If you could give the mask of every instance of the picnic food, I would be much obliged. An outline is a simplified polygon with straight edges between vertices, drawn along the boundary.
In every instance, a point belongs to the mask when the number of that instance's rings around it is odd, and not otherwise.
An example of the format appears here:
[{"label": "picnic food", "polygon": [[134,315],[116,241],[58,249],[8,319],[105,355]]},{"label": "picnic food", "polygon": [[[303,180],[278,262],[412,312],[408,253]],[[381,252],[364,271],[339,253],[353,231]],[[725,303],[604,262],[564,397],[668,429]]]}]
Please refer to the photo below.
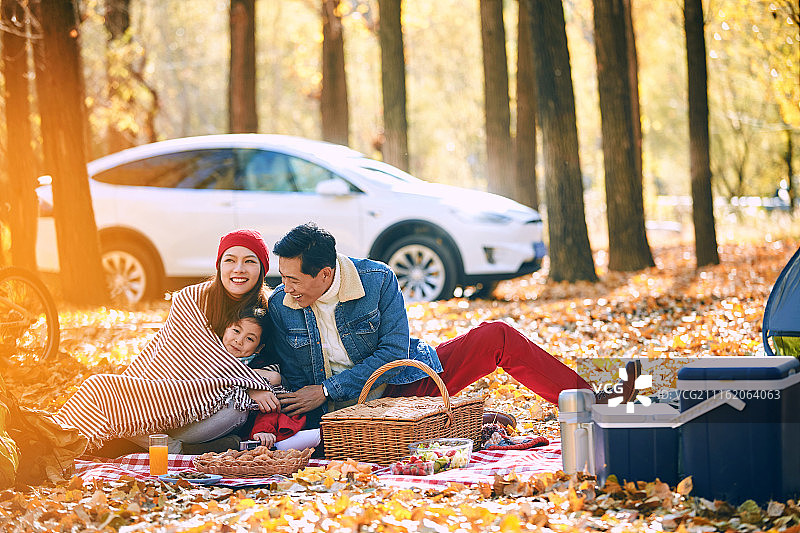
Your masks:
[{"label": "picnic food", "polygon": [[398,462],[396,462],[391,465],[391,472],[395,475],[412,475],[423,476],[433,474],[435,470],[434,462],[425,460],[419,456],[413,455]]},{"label": "picnic food", "polygon": [[303,450],[271,450],[265,446],[259,446],[251,450],[243,450],[239,451],[231,450],[219,453],[209,452],[198,456],[193,459],[194,466],[199,471],[204,473],[224,475],[230,477],[247,477],[266,476],[274,474],[287,474],[295,472],[306,465],[314,449],[310,448]]},{"label": "picnic food", "polygon": [[473,445],[472,439],[430,439],[409,445],[409,449],[415,455],[420,456],[423,460],[433,462],[434,473],[453,468],[460,468],[466,466],[469,462]]},{"label": "picnic food", "polygon": [[212,477],[208,474],[204,473],[195,471],[183,471],[178,474],[179,478],[190,480],[195,480],[208,479]]}]

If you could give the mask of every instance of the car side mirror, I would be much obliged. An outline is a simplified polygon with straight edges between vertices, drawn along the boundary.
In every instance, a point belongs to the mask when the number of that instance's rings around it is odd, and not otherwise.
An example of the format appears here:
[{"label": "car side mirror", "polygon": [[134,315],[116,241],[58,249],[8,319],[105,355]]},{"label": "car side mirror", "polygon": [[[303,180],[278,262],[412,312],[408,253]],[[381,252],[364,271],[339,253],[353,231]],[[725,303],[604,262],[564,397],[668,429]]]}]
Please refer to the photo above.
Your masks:
[{"label": "car side mirror", "polygon": [[340,178],[334,178],[320,182],[316,185],[315,192],[320,195],[327,196],[342,196],[349,195],[351,192],[349,184]]}]

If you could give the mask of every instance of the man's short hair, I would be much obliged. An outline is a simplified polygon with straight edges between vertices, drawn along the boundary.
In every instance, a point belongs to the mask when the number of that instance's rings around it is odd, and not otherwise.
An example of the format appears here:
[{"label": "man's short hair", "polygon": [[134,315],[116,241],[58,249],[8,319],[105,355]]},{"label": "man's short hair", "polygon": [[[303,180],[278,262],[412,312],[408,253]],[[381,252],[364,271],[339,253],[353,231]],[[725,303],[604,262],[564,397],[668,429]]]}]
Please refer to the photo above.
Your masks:
[{"label": "man's short hair", "polygon": [[278,257],[290,258],[301,257],[301,271],[305,274],[316,277],[321,270],[326,267],[336,268],[336,256],[335,239],[331,233],[313,223],[307,223],[295,227],[286,234],[274,245],[273,252]]}]

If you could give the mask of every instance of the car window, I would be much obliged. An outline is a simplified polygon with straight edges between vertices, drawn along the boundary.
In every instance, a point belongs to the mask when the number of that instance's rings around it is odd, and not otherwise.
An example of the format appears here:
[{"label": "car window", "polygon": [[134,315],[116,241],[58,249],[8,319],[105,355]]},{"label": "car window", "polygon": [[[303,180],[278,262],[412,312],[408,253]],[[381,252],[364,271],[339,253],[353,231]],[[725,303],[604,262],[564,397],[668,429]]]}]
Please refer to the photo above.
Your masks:
[{"label": "car window", "polygon": [[[236,154],[240,170],[237,182],[237,188],[241,190],[279,192],[290,192],[313,193],[320,182],[339,177],[331,171],[316,164],[300,158],[276,152],[252,149],[239,149]],[[360,192],[358,188],[348,183],[352,192]]]},{"label": "car window", "polygon": [[255,191],[284,192],[297,192],[295,181],[289,163],[289,157],[284,154],[262,150],[246,149],[239,149],[236,154],[240,170],[237,182],[237,189]]},{"label": "car window", "polygon": [[306,160],[294,157],[290,157],[289,162],[297,184],[299,192],[314,192],[318,183],[329,180],[337,176],[330,171]]},{"label": "car window", "polygon": [[234,187],[235,163],[232,149],[210,149],[169,153],[130,162],[101,172],[92,177],[96,180],[109,184],[122,185],[175,188],[212,189],[230,189]]}]

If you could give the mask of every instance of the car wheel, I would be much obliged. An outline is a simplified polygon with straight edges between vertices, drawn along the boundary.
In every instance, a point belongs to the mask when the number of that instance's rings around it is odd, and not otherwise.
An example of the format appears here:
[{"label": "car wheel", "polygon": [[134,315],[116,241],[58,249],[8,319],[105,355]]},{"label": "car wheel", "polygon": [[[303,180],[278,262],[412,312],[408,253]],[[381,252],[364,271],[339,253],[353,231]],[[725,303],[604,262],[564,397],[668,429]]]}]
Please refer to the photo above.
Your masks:
[{"label": "car wheel", "polygon": [[439,240],[424,235],[412,235],[397,241],[387,249],[385,256],[386,263],[390,266],[397,276],[400,288],[406,302],[430,301],[452,297],[456,281],[456,267],[452,255],[445,245]]},{"label": "car wheel", "polygon": [[102,244],[102,264],[105,272],[110,294],[113,301],[128,304],[133,304],[149,299],[153,299],[161,288],[158,264],[156,259],[151,252],[139,244],[131,241],[117,241]]}]

